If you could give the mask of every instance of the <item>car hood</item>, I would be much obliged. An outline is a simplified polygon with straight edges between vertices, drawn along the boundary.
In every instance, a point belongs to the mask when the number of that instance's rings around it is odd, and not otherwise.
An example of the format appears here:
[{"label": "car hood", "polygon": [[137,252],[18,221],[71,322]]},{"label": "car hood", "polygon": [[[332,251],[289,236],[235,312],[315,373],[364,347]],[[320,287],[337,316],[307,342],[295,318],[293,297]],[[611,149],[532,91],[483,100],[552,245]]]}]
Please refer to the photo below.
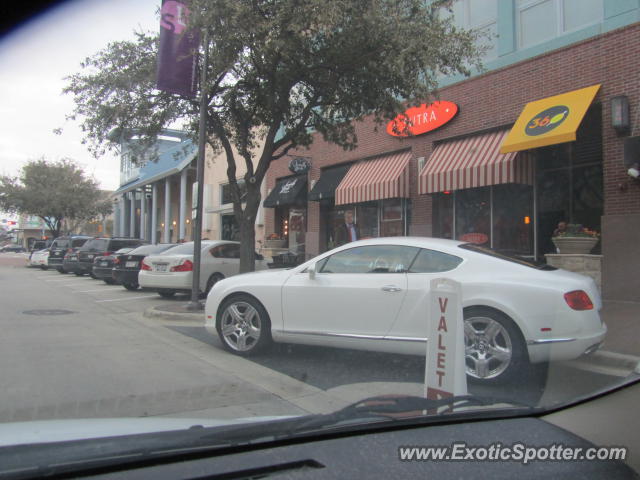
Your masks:
[{"label": "car hood", "polygon": [[90,419],[52,420],[6,423],[0,424],[0,447],[17,445],[41,443],[48,443],[150,433],[184,430],[195,427],[214,427],[277,420],[291,417],[285,416],[265,416],[261,417],[240,418],[231,420],[215,419],[161,418],[157,417],[137,418],[112,418]]}]

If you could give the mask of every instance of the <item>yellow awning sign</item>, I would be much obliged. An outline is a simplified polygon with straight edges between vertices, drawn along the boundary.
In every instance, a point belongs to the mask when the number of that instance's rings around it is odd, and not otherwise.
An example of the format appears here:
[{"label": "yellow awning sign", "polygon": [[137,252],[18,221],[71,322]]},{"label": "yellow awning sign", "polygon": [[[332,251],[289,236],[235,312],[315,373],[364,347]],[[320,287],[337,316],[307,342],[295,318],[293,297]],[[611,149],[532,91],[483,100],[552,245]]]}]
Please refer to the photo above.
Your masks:
[{"label": "yellow awning sign", "polygon": [[576,132],[586,112],[596,95],[601,85],[596,85],[554,96],[531,102],[526,105],[509,133],[500,148],[500,153],[503,154],[567,142],[576,141]]}]

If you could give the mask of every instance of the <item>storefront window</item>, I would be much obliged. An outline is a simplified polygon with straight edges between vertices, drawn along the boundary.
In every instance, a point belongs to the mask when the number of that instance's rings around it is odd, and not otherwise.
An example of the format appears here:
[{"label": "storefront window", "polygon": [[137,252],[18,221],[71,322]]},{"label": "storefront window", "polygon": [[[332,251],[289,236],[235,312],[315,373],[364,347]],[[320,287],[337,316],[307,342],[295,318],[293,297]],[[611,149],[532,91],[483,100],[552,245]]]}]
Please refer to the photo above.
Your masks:
[{"label": "storefront window", "polygon": [[375,201],[368,202],[357,204],[355,208],[356,215],[355,220],[358,226],[360,233],[362,239],[379,237],[378,216],[379,202]]},{"label": "storefront window", "polygon": [[235,215],[221,215],[221,239],[231,241],[239,241],[240,239],[239,228],[235,219]]},{"label": "storefront window", "polygon": [[455,206],[456,216],[455,220],[456,236],[459,240],[480,244],[489,245],[491,240],[491,219],[490,196],[490,187],[482,187],[457,191],[455,197]]},{"label": "storefront window", "polygon": [[386,199],[381,201],[381,223],[380,228],[382,237],[395,236],[400,236],[404,235],[404,228],[403,201],[399,199]]},{"label": "storefront window", "polygon": [[438,193],[433,195],[433,235],[438,238],[453,239],[453,223],[454,213],[453,209],[454,205],[454,196],[453,192],[449,192],[445,193]]},{"label": "storefront window", "polygon": [[398,198],[367,202],[357,204],[326,207],[322,210],[322,215],[326,220],[326,249],[329,250],[337,246],[336,241],[336,230],[342,226],[345,221],[344,216],[346,211],[351,210],[354,214],[354,220],[360,233],[360,239],[405,235],[407,225],[409,221],[410,204],[408,200]]},{"label": "storefront window", "polygon": [[296,254],[305,254],[306,230],[306,209],[300,208],[291,208],[289,211],[289,218],[288,222],[289,236],[288,243],[289,251]]},{"label": "storefront window", "polygon": [[505,184],[492,187],[493,203],[493,248],[505,254],[522,255],[530,255],[533,251],[533,229],[534,225],[533,206],[533,186],[518,184]]}]

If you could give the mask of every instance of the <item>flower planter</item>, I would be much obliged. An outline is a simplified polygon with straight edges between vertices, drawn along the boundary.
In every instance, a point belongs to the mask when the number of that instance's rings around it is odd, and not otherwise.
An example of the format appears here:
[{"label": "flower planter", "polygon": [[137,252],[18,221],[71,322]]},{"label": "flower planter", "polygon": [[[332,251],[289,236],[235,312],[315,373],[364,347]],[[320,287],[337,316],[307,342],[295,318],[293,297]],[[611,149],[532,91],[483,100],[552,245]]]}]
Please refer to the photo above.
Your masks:
[{"label": "flower planter", "polygon": [[265,240],[264,241],[263,248],[273,249],[276,248],[285,248],[286,246],[286,240],[282,239],[267,239]]},{"label": "flower planter", "polygon": [[594,247],[598,243],[599,239],[595,237],[572,237],[569,236],[565,237],[555,237],[551,239],[561,254],[589,254]]}]

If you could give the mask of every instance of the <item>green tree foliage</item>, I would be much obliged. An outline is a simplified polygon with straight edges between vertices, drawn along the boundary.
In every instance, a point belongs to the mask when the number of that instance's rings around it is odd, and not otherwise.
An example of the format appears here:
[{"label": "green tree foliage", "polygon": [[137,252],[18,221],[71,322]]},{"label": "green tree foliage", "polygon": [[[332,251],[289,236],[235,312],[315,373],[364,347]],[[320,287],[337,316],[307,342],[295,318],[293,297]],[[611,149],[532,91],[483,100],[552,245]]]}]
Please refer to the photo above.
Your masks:
[{"label": "green tree foliage", "polygon": [[[315,1],[293,0],[192,0],[190,24],[208,37],[208,80],[203,92],[207,100],[208,141],[213,148],[226,154],[235,212],[241,235],[241,272],[253,269],[255,231],[254,223],[260,200],[260,186],[271,161],[286,155],[290,149],[310,145],[313,131],[346,149],[356,148],[357,144],[353,121],[370,114],[379,123],[392,118],[409,104],[419,104],[431,100],[440,74],[469,74],[470,65],[478,66],[477,33],[456,28],[448,15],[438,15],[439,8],[450,2],[417,0],[331,0]],[[114,128],[136,131],[150,145],[162,128],[180,122],[196,136],[198,127],[198,102],[155,90],[157,35],[138,33],[136,41],[112,43],[82,64],[82,70],[69,78],[65,92],[73,95],[76,107],[70,118],[81,118],[87,142],[96,153],[115,146],[107,134]],[[246,165],[247,196],[241,199],[235,173],[239,161]]]},{"label": "green tree foliage", "polygon": [[86,175],[80,167],[69,159],[49,163],[44,159],[29,161],[17,177],[5,176],[0,177],[0,209],[21,214],[38,216],[43,220],[54,237],[60,236],[63,220],[74,222],[103,218],[112,211],[112,205],[106,194],[99,189],[96,181]]}]

